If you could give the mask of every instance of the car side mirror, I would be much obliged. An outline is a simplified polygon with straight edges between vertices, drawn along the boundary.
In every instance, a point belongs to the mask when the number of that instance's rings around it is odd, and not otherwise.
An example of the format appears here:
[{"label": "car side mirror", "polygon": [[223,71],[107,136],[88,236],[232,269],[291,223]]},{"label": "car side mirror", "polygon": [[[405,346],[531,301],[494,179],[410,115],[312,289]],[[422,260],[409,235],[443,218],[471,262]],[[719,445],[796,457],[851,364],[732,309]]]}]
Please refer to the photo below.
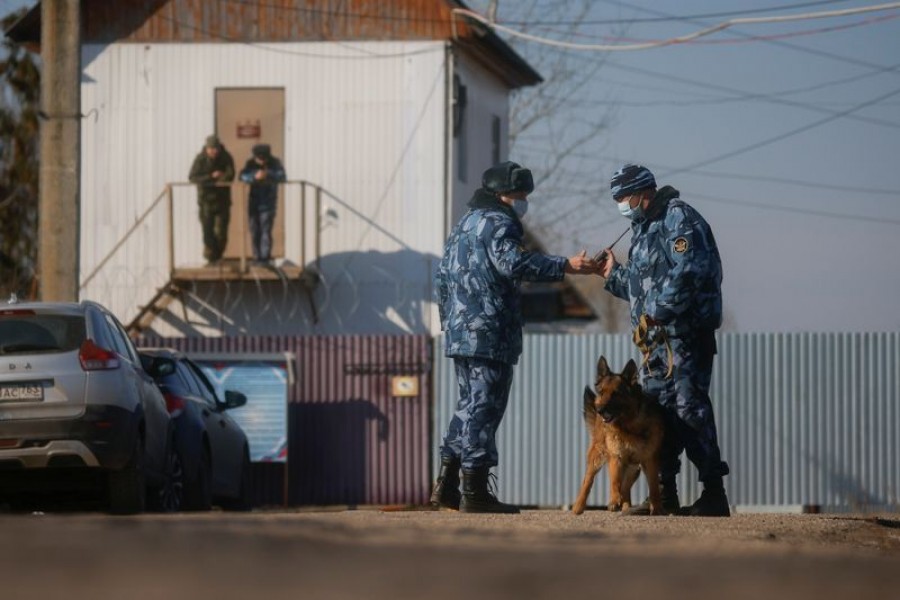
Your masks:
[{"label": "car side mirror", "polygon": [[141,360],[144,369],[151,377],[156,378],[162,377],[173,374],[176,370],[176,365],[175,361],[169,358],[160,356],[150,357],[142,355]]},{"label": "car side mirror", "polygon": [[231,409],[240,407],[245,405],[247,401],[246,395],[240,392],[232,390],[226,390],[224,395],[225,397],[225,401],[223,405],[224,409]]}]

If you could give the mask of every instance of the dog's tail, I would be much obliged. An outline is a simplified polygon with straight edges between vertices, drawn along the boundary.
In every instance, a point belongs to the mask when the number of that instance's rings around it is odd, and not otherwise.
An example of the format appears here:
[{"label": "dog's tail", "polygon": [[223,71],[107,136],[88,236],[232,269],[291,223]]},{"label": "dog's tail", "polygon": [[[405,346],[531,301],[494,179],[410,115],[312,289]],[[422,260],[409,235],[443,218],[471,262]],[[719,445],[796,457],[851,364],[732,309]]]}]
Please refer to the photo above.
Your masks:
[{"label": "dog's tail", "polygon": [[597,395],[594,392],[589,386],[585,386],[583,398],[583,415],[584,421],[589,430],[593,428],[597,415],[594,403]]}]

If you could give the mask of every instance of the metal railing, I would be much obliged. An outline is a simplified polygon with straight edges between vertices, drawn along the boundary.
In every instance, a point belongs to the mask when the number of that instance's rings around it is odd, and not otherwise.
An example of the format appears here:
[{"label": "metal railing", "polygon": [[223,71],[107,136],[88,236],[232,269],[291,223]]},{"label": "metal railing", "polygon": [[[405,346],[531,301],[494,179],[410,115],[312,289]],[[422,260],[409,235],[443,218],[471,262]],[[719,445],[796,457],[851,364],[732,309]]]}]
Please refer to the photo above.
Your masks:
[{"label": "metal railing", "polygon": [[[81,282],[79,289],[84,290],[107,266],[118,253],[132,240],[134,235],[161,206],[166,206],[166,238],[164,246],[168,255],[167,260],[169,279],[173,276],[176,270],[175,223],[175,188],[195,188],[196,184],[189,182],[170,182],[118,241]],[[307,221],[309,189],[311,188],[314,199],[315,226],[313,230],[314,242],[313,246],[314,258],[317,268],[321,257],[321,231],[322,197],[325,192],[321,186],[305,180],[290,180],[276,184],[286,188],[290,186],[300,186],[300,219],[299,228],[301,241],[300,245],[299,262],[302,267],[307,266]],[[240,271],[244,273],[248,272],[247,219],[241,218],[241,250],[239,260]],[[237,182],[217,184],[218,187],[238,187],[242,192],[244,201],[248,199],[250,183]],[[285,225],[286,231],[290,226],[286,221]]]}]

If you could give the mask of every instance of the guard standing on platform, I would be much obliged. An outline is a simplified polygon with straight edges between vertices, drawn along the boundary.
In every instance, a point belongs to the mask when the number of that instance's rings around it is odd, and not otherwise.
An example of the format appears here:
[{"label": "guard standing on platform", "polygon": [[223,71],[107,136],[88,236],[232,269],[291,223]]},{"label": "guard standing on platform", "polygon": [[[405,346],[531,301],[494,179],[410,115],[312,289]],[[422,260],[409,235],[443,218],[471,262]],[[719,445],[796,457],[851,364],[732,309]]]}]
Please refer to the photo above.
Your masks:
[{"label": "guard standing on platform", "polygon": [[233,158],[224,147],[217,136],[211,135],[206,138],[204,147],[194,160],[190,171],[189,180],[197,185],[198,193],[199,217],[202,229],[204,248],[204,257],[210,265],[220,260],[226,248],[231,206],[231,183],[236,175]]},{"label": "guard standing on platform", "polygon": [[248,211],[249,226],[252,244],[253,258],[257,264],[264,265],[271,261],[272,243],[272,230],[276,214],[278,183],[286,181],[285,170],[280,160],[272,155],[269,144],[257,144],[252,147],[252,156],[246,163],[240,175],[240,180],[250,184]]}]

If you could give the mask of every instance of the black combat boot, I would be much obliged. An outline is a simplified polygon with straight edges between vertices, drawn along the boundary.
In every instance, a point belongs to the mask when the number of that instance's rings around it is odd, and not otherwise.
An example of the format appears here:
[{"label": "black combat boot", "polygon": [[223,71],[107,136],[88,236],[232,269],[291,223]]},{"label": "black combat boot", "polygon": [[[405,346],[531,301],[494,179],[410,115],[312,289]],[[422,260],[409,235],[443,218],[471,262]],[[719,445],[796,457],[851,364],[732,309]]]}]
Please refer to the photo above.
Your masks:
[{"label": "black combat boot", "polygon": [[463,490],[460,512],[477,513],[489,513],[516,514],[520,512],[517,507],[500,502],[489,488],[490,467],[478,467],[471,470],[463,469]]},{"label": "black combat boot", "polygon": [[[674,515],[679,514],[680,508],[680,503],[676,484],[673,482],[670,484],[660,484],[661,491],[662,515]],[[633,516],[650,516],[650,499],[649,497],[639,505],[631,507],[623,512],[624,515]]]},{"label": "black combat boot", "polygon": [[430,504],[436,509],[444,508],[454,510],[459,510],[460,506],[461,494],[459,489],[460,481],[459,475],[460,467],[460,458],[452,458],[442,457],[440,472],[436,480],[430,500]]},{"label": "black combat boot", "polygon": [[704,489],[700,498],[696,501],[688,508],[687,513],[690,516],[730,517],[730,510],[728,501],[721,478],[718,479],[704,482]]}]

